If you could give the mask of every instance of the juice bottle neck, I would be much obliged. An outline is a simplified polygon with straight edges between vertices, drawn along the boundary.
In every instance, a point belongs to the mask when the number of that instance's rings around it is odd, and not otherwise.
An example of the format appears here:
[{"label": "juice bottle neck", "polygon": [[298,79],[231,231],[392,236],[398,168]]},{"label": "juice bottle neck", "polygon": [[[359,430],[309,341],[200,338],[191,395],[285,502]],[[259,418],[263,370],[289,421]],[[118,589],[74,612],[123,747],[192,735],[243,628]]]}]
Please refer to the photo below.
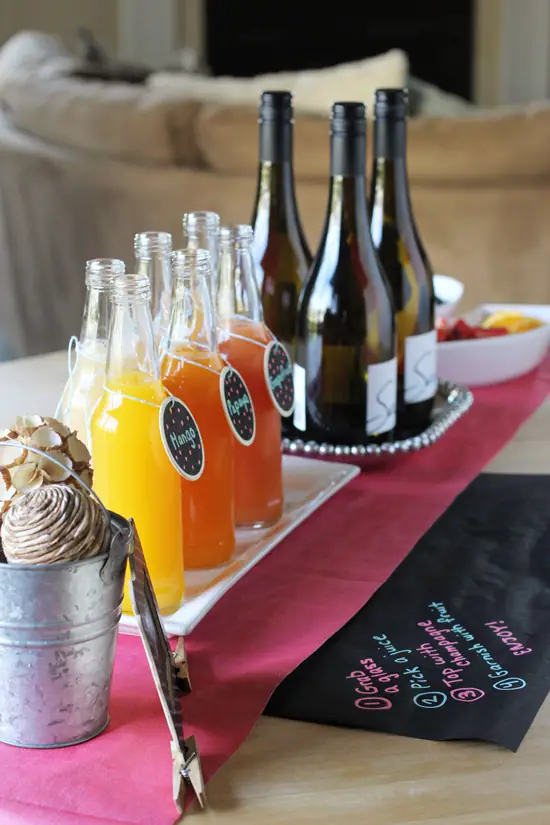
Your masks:
[{"label": "juice bottle neck", "polygon": [[146,275],[150,281],[152,290],[151,309],[155,331],[160,332],[165,331],[169,323],[172,293],[172,280],[171,257],[170,251],[154,250],[150,254],[142,256],[136,256],[136,270],[138,274]]},{"label": "juice bottle neck", "polygon": [[107,385],[130,373],[140,373],[144,380],[158,380],[160,376],[158,357],[155,342],[150,304],[151,294],[148,277],[144,273],[119,279],[111,292],[112,304],[107,356]]},{"label": "juice bottle neck", "polygon": [[80,338],[80,344],[83,350],[93,350],[97,342],[106,343],[108,339],[111,311],[109,292],[108,288],[89,287],[87,289]]},{"label": "juice bottle neck", "polygon": [[211,271],[209,275],[211,294],[214,295],[218,268],[218,256],[219,252],[218,237],[220,225],[220,217],[217,213],[196,211],[184,214],[182,221],[184,244],[187,248],[195,250],[206,250],[210,256]]},{"label": "juice bottle neck", "polygon": [[221,327],[232,317],[237,315],[258,322],[262,322],[263,314],[251,248],[253,237],[253,232],[250,226],[240,225],[231,230],[225,228],[220,231],[220,251],[217,292],[216,297],[216,313],[218,322]]},{"label": "juice bottle neck", "polygon": [[80,337],[81,348],[94,351],[96,342],[105,345],[108,339],[111,310],[110,289],[114,278],[125,274],[125,266],[123,260],[102,258],[88,261],[86,265],[86,293]]},{"label": "juice bottle neck", "polygon": [[165,351],[173,351],[178,348],[198,349],[210,352],[217,352],[217,344],[210,284],[210,263],[208,253],[203,250],[179,250],[174,257],[174,283],[172,312],[168,332],[164,346]]}]

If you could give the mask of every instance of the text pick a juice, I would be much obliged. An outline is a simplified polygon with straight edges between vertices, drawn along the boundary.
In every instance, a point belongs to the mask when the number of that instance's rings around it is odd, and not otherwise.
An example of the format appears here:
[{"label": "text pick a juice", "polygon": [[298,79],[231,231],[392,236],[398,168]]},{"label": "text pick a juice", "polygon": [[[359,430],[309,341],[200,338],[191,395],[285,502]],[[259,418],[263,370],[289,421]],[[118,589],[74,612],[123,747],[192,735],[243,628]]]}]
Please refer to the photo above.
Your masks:
[{"label": "text pick a juice", "polygon": [[[161,612],[168,615],[181,607],[184,593],[183,533],[181,495],[181,478],[171,463],[162,442],[159,423],[159,408],[167,394],[161,381],[136,370],[125,372],[110,381],[93,415],[91,427],[94,474],[94,490],[107,508],[127,518],[133,518],[142,544],[150,576]],[[122,609],[126,613],[132,613],[131,600],[126,586]]]},{"label": "text pick a juice", "polygon": [[190,569],[211,568],[226,563],[235,551],[234,512],[234,459],[235,439],[230,429],[221,401],[220,376],[225,364],[217,352],[190,346],[175,345],[162,358],[161,371],[166,389],[190,408],[201,432],[205,458],[204,471],[196,481],[188,482],[182,478],[181,489],[185,552],[185,566]]},{"label": "text pick a juice", "polygon": [[241,374],[252,397],[256,419],[256,438],[250,447],[235,443],[235,520],[238,527],[259,527],[273,524],[281,517],[283,510],[283,492],[281,438],[281,419],[268,391],[264,369],[265,348],[274,338],[264,323],[236,316],[224,320],[220,332],[219,349],[229,364]]}]

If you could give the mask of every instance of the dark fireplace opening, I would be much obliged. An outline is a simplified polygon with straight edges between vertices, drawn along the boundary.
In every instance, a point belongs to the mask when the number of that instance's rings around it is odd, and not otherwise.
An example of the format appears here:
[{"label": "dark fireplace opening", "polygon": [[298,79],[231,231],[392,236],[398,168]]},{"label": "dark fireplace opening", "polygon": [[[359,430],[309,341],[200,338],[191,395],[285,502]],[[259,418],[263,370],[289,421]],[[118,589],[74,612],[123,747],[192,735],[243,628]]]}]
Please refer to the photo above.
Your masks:
[{"label": "dark fireplace opening", "polygon": [[408,54],[411,75],[471,100],[473,91],[474,0],[417,0],[413,3],[402,0],[342,0],[325,4],[308,0],[275,0],[252,3],[248,0],[206,0],[206,23],[207,63],[212,74],[246,77],[269,72],[319,68],[374,56],[393,48],[400,48]]}]

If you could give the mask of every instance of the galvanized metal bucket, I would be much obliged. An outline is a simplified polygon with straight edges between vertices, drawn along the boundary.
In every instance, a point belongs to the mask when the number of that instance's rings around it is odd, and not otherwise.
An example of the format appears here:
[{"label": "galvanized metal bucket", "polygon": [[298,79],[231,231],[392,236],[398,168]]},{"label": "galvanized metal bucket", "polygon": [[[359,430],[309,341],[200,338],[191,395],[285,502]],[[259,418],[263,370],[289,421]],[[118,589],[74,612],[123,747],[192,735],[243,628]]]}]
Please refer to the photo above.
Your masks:
[{"label": "galvanized metal bucket", "polygon": [[0,742],[31,748],[56,748],[84,742],[101,733],[109,722],[108,710],[115,651],[131,532],[128,522],[109,512],[112,531],[110,550],[107,554],[79,562],[27,565],[0,563]]}]

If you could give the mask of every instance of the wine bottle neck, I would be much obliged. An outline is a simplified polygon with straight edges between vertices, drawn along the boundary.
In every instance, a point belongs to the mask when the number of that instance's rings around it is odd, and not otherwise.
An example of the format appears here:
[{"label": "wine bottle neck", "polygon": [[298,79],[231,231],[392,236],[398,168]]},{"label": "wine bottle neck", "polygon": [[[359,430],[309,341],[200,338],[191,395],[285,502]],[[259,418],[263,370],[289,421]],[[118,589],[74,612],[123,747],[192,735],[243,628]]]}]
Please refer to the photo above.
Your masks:
[{"label": "wine bottle neck", "polygon": [[287,164],[292,165],[293,149],[293,126],[291,122],[281,122],[276,119],[260,123],[260,163],[281,164]]},{"label": "wine bottle neck", "polygon": [[407,125],[404,119],[394,120],[389,118],[377,117],[374,124],[374,157],[377,159],[382,159],[394,161],[402,161],[405,166],[406,148]]},{"label": "wine bottle neck", "polygon": [[399,209],[400,214],[412,213],[410,198],[406,158],[406,121],[378,117],[375,122],[374,133],[374,151],[371,200],[373,208],[375,204],[383,207],[384,214],[395,215]]},{"label": "wine bottle neck", "polygon": [[[289,161],[281,162],[262,161],[260,165],[259,173],[257,207],[256,214],[263,213],[270,224],[276,226],[280,232],[298,224],[298,210],[296,200],[292,165]],[[256,225],[255,230],[259,230]]]},{"label": "wine bottle neck", "polygon": [[331,141],[330,162],[331,176],[334,177],[338,176],[353,177],[357,179],[357,185],[360,185],[359,181],[362,180],[364,186],[366,163],[366,139],[364,135],[344,134],[337,134],[332,136]]}]

